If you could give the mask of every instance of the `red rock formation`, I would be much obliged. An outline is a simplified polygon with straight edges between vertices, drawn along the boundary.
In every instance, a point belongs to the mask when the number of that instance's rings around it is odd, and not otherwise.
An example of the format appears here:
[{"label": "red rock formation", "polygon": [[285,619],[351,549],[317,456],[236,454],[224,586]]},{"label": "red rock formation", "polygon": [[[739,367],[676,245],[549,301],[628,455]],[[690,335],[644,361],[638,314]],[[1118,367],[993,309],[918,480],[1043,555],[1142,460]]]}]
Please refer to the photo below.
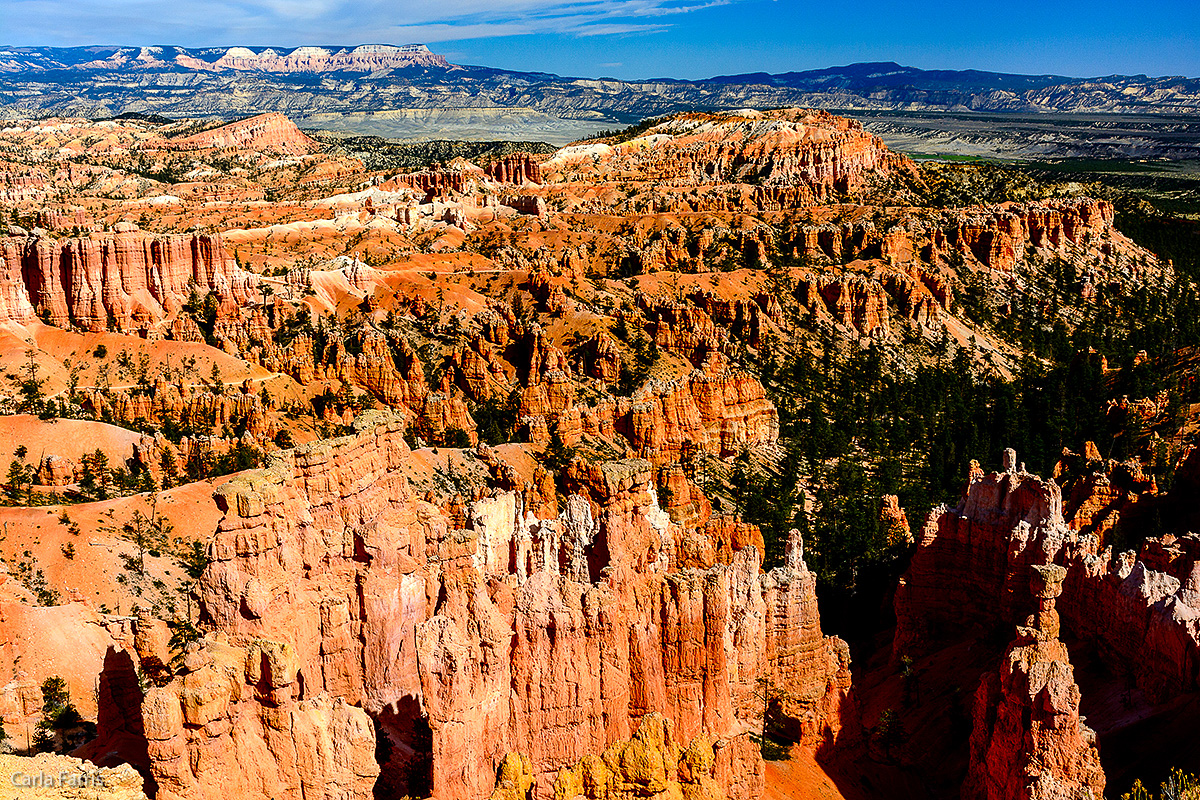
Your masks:
[{"label": "red rock formation", "polygon": [[168,141],[167,146],[171,149],[191,150],[231,148],[264,152],[274,152],[290,155],[303,155],[318,150],[320,145],[303,133],[283,114],[274,112],[263,114],[204,131],[182,139]]},{"label": "red rock formation", "polygon": [[425,193],[425,203],[431,202],[434,198],[451,196],[452,193],[461,194],[468,191],[471,184],[480,182],[486,179],[486,173],[475,165],[460,158],[453,161],[448,165],[418,172],[397,175],[382,183],[379,188],[384,191],[394,191],[403,187],[414,189]]},{"label": "red rock formation", "polygon": [[38,227],[54,230],[69,229],[78,229],[92,231],[100,229],[92,215],[83,209],[44,209],[37,212],[37,223]]},{"label": "red rock formation", "polygon": [[[408,408],[416,411],[422,408],[430,391],[426,384],[422,363],[411,345],[404,337],[390,336],[368,326],[358,333],[359,353],[348,353],[344,341],[332,342],[333,351],[326,356],[332,361],[333,368],[326,371],[326,376],[365,390],[381,402],[395,408]],[[473,429],[473,424],[463,424],[464,429]],[[298,344],[297,349],[304,351],[303,345]],[[306,350],[311,353],[311,344]]]},{"label": "red rock formation", "polygon": [[1015,454],[1006,452],[1006,472],[973,475],[958,508],[934,510],[924,524],[909,570],[902,578],[895,597],[897,624],[892,658],[925,653],[950,636],[973,633],[1017,619],[1035,604],[1023,577],[1033,565],[1060,563],[1067,568],[1064,592],[1058,604],[1064,624],[1077,637],[1095,643],[1096,650],[1114,672],[1128,674],[1151,699],[1164,700],[1200,687],[1200,579],[1185,581],[1149,568],[1131,552],[1114,555],[1110,546],[1101,553],[1096,536],[1071,531],[1063,521],[1061,493],[1056,484],[1015,469]]},{"label": "red rock formation", "polygon": [[506,195],[501,198],[502,205],[515,209],[520,213],[544,218],[548,217],[548,208],[544,198],[536,195]]},{"label": "red rock formation", "polygon": [[1064,517],[1072,530],[1097,535],[1102,548],[1107,541],[1109,532],[1115,528],[1123,516],[1136,511],[1139,503],[1153,498],[1158,494],[1153,476],[1146,476],[1138,462],[1132,461],[1119,464],[1113,461],[1105,463],[1093,443],[1087,442],[1083,459],[1066,452],[1057,466],[1055,480],[1062,485],[1064,494]]},{"label": "red rock formation", "polygon": [[184,384],[170,384],[160,378],[151,387],[148,393],[137,393],[122,389],[104,391],[92,389],[82,391],[81,406],[98,417],[131,424],[137,421],[159,425],[169,420],[183,429],[197,432],[201,436],[222,435],[225,429],[239,428],[260,441],[271,440],[280,429],[280,424],[270,416],[260,394],[248,383],[243,388],[228,387],[226,392],[218,395],[206,389]]},{"label": "red rock formation", "polygon": [[[762,684],[771,687],[774,705],[795,719],[796,737],[813,745],[836,737],[848,712],[849,664],[845,644],[821,635],[812,575],[802,563],[798,534],[789,543],[786,566],[763,575],[756,531],[732,532],[720,559],[704,570],[672,567],[677,532],[655,501],[647,462],[575,463],[567,473],[567,505],[557,519],[537,519],[523,512],[520,495],[502,491],[466,506],[463,530],[453,530],[439,509],[412,496],[403,473],[408,456],[401,419],[371,411],[357,422],[357,435],[282,452],[268,469],[223,485],[217,495],[227,513],[210,548],[214,560],[201,582],[202,616],[220,633],[189,653],[182,671],[166,686],[152,689],[143,707],[153,772],[162,798],[197,798],[235,791],[240,798],[297,797],[324,780],[339,797],[366,797],[374,780],[375,739],[367,715],[390,744],[384,770],[395,790],[444,798],[484,798],[492,794],[497,769],[508,759],[510,784],[528,772],[537,798],[548,798],[561,772],[628,739],[656,712],[673,725],[672,741],[722,744],[693,745],[683,783],[715,785],[730,798],[756,798],[762,792],[762,761],[747,732],[762,728]],[[524,753],[530,768],[517,770],[506,753]]]},{"label": "red rock formation", "polygon": [[1056,484],[1016,470],[1015,455],[1006,456],[1006,471],[972,477],[959,508],[932,511],[918,537],[918,548],[896,594],[897,629],[892,651],[895,657],[918,654],[935,642],[934,628],[950,626],[955,631],[1017,618],[1031,602],[1024,578],[1033,564],[1051,563],[1071,537],[1061,520],[1061,495]]},{"label": "red rock formation", "polygon": [[58,327],[76,326],[95,331],[114,329],[124,332],[142,331],[154,326],[179,310],[193,285],[201,295],[215,291],[226,313],[253,298],[258,277],[239,269],[226,255],[220,236],[205,234],[153,236],[140,233],[130,223],[121,223],[113,235],[60,240],[8,237],[0,240],[0,275],[7,278],[0,299],[0,318],[27,323],[34,313]]},{"label": "red rock formation", "polygon": [[905,317],[923,327],[936,327],[944,314],[951,311],[952,290],[944,279],[915,265],[911,265],[905,269],[895,270],[879,270],[874,277],[880,281]]},{"label": "red rock formation", "polygon": [[585,346],[583,355],[585,363],[584,373],[589,376],[600,380],[606,384],[613,384],[619,379],[622,362],[622,356],[615,339],[606,333],[601,332],[591,339]]},{"label": "red rock formation", "polygon": [[657,463],[678,462],[685,442],[689,442],[707,452],[724,457],[736,454],[744,447],[772,443],[778,438],[778,414],[766,396],[761,383],[749,375],[729,368],[722,359],[714,357],[684,379],[670,382],[652,382],[635,394],[628,412],[616,419],[616,429],[625,436],[635,451]]},{"label": "red rock formation", "polygon": [[476,425],[471,417],[464,401],[460,396],[434,392],[425,397],[417,422],[417,430],[424,439],[436,443],[446,441],[447,436],[453,429],[465,432],[471,444],[477,444]]},{"label": "red rock formation", "polygon": [[375,736],[371,719],[364,711],[326,693],[309,694],[297,669],[291,647],[262,639],[236,648],[208,638],[190,649],[171,683],[150,688],[142,702],[142,718],[152,773],[160,799],[245,797],[272,798],[337,797],[370,798],[380,768],[374,758]]},{"label": "red rock formation", "polygon": [[710,353],[716,351],[729,354],[730,349],[730,335],[736,336],[755,347],[761,346],[765,335],[784,326],[783,314],[777,298],[761,292],[745,298],[722,298],[709,291],[691,292],[682,302],[658,296],[637,295],[637,303],[650,321],[649,332],[658,348],[679,354],[697,366],[702,365]]},{"label": "red rock formation", "polygon": [[818,291],[828,311],[835,321],[847,329],[856,330],[866,335],[886,335],[889,330],[889,320],[887,308],[887,297],[881,285],[863,276],[848,274],[839,276],[827,276],[826,281],[818,285]]},{"label": "red rock formation", "polygon": [[816,589],[816,576],[804,564],[802,541],[798,531],[792,530],[785,548],[785,567],[767,574],[777,583],[773,594],[768,588],[767,599],[776,631],[767,637],[767,658],[776,667],[767,691],[769,700],[782,716],[781,720],[797,742],[814,746],[830,746],[844,734],[851,740],[857,735],[857,715],[851,694],[850,651],[846,642],[836,637],[821,635]]},{"label": "red rock formation", "polygon": [[1101,240],[1115,233],[1113,228],[1114,210],[1110,202],[1088,198],[1052,200],[1027,204],[1007,203],[991,208],[963,210],[951,226],[943,226],[933,240],[935,247],[970,256],[993,269],[1009,271],[1024,258],[1027,247],[1045,251],[1063,252],[1066,247],[1073,245],[1097,250],[1106,256],[1112,253],[1112,243]]},{"label": "red rock formation", "polygon": [[50,182],[49,178],[41,169],[29,168],[17,172],[7,171],[0,172],[0,199],[9,202],[19,202],[37,198],[43,195]]},{"label": "red rock formation", "polygon": [[1098,755],[1095,732],[1082,723],[1079,713],[1080,689],[1075,683],[1067,649],[1058,638],[1059,620],[1054,601],[1062,592],[1066,569],[1056,565],[1034,566],[1031,589],[1039,604],[1037,612],[1017,631],[1017,639],[1010,645],[999,672],[985,675],[976,694],[974,726],[970,741],[971,762],[962,793],[963,800],[1058,800],[1062,798],[1103,798],[1105,779]]},{"label": "red rock formation", "polygon": [[25,283],[23,259],[18,248],[17,239],[7,238],[0,240],[0,296],[0,322],[13,322],[24,324],[32,321],[37,317],[34,307],[30,300],[30,295]]},{"label": "red rock formation", "polygon": [[524,152],[517,152],[505,156],[493,162],[486,167],[485,172],[496,182],[518,184],[531,183],[538,184],[542,183],[541,174],[538,157]]},{"label": "red rock formation", "polygon": [[[673,464],[659,469],[658,480],[658,499],[663,508],[670,514],[671,518],[681,529],[690,531],[705,526],[709,521],[712,513],[711,504],[700,488],[691,482],[680,465]],[[732,537],[721,536],[721,531],[715,538],[727,547],[732,544]],[[749,540],[741,537],[736,549],[740,549],[748,544]],[[711,566],[716,561],[709,561],[704,567]],[[759,541],[760,550],[766,550]],[[678,540],[675,546],[678,552],[679,546]],[[684,563],[682,558],[679,563]]]},{"label": "red rock formation", "polygon": [[755,183],[767,188],[805,186],[819,202],[863,188],[869,174],[916,173],[911,160],[888,151],[879,139],[863,130],[860,123],[819,111],[788,109],[777,111],[678,115],[652,128],[634,140],[617,145],[593,144],[565,148],[540,165],[546,182],[602,179],[615,176],[693,186],[715,183]]}]

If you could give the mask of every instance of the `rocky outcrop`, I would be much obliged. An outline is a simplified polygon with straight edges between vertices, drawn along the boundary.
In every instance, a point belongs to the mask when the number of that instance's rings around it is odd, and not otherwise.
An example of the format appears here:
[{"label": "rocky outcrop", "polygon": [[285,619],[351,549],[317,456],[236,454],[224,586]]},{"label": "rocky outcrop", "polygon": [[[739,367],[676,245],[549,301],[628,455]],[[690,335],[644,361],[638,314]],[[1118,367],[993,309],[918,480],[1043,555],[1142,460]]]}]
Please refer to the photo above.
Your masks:
[{"label": "rocky outcrop", "polygon": [[[817,216],[795,228],[785,245],[787,254],[813,263],[879,259],[891,267],[907,267],[915,263],[961,265],[964,261],[1007,273],[1026,262],[1030,255],[1076,257],[1079,251],[1086,252],[1092,261],[1111,262],[1118,255],[1143,257],[1145,253],[1114,229],[1114,208],[1108,201],[1084,197],[928,211],[898,209],[888,217],[871,219],[849,217],[834,221]],[[945,289],[930,282],[927,288],[937,296]],[[944,307],[948,298],[938,297]]]},{"label": "rocky outcrop", "polygon": [[882,285],[866,276],[853,274],[825,275],[812,282],[815,286],[815,292],[820,298],[821,303],[813,302],[813,290],[807,291],[810,309],[826,312],[837,323],[846,329],[855,330],[865,335],[886,335],[890,329],[886,295]]},{"label": "rocky outcrop", "polygon": [[649,334],[659,349],[676,353],[691,361],[696,366],[701,366],[712,351],[731,354],[731,337],[737,337],[755,347],[761,347],[765,335],[781,328],[784,323],[782,310],[777,299],[765,293],[756,293],[749,297],[724,298],[707,291],[696,291],[679,301],[657,296],[638,295],[638,305],[649,321]]},{"label": "rocky outcrop", "polygon": [[678,462],[686,442],[722,458],[734,455],[744,448],[773,443],[778,439],[778,414],[759,381],[746,373],[730,368],[722,358],[714,356],[700,369],[696,369],[685,378],[673,381],[651,381],[634,395],[627,414],[621,414],[616,420],[616,430],[624,435],[636,452],[656,463]]},{"label": "rocky outcrop", "polygon": [[515,210],[519,213],[544,218],[548,217],[548,207],[543,197],[537,195],[521,194],[519,195],[506,195],[501,197],[501,204]]},{"label": "rocky outcrop", "polygon": [[38,211],[36,217],[37,227],[53,230],[66,230],[75,229],[85,231],[94,231],[100,229],[92,214],[82,208],[46,208]]},{"label": "rocky outcrop", "polygon": [[0,172],[0,198],[7,202],[19,202],[37,198],[43,195],[50,182],[49,178],[44,171],[34,168],[27,168],[15,172],[7,170]]},{"label": "rocky outcrop", "polygon": [[99,614],[74,591],[70,601],[59,605],[40,607],[6,567],[0,570],[0,667],[6,676],[6,682],[0,689],[0,713],[14,747],[22,748],[32,746],[28,738],[42,718],[41,682],[52,676],[61,677],[66,683],[70,697],[84,719],[95,720],[103,711],[103,693],[107,680],[115,676],[121,666],[134,669],[128,654],[129,632],[120,619]]},{"label": "rocky outcrop", "polygon": [[219,395],[210,390],[182,383],[174,384],[159,378],[146,392],[119,389],[104,391],[91,388],[80,393],[82,407],[100,418],[122,423],[160,426],[167,422],[194,436],[226,435],[231,437],[249,433],[252,438],[262,441],[272,439],[280,429],[279,422],[271,418],[268,405],[264,404],[261,395],[248,379],[242,386],[229,386]]},{"label": "rocky outcrop", "polygon": [[966,209],[952,225],[944,226],[933,239],[933,245],[940,250],[971,256],[983,264],[998,270],[1009,271],[1022,260],[1027,248],[1060,253],[1072,246],[1096,250],[1103,256],[1113,256],[1115,243],[1103,240],[1115,236],[1119,241],[1124,239],[1113,229],[1114,209],[1108,201],[1086,198],[1049,200],[1030,204],[1008,203],[986,209]]},{"label": "rocky outcrop", "polygon": [[493,180],[503,183],[511,183],[519,185],[526,183],[542,184],[541,172],[539,164],[541,159],[529,153],[517,152],[505,156],[493,162],[487,166],[485,171]]},{"label": "rocky outcrop", "polygon": [[477,166],[460,158],[445,165],[422,171],[397,175],[382,183],[379,188],[384,191],[394,191],[404,187],[426,193],[424,202],[429,203],[435,198],[441,198],[463,193],[468,191],[470,187],[487,179],[486,173]]},{"label": "rocky outcrop", "polygon": [[146,800],[142,778],[128,763],[105,769],[81,759],[63,755],[43,753],[32,757],[7,754],[0,754],[0,779],[5,787],[5,795],[11,798],[53,800]]},{"label": "rocky outcrop", "polygon": [[1103,798],[1105,779],[1097,750],[1095,732],[1084,725],[1079,713],[1080,691],[1074,680],[1067,649],[1059,639],[1059,619],[1054,600],[1062,593],[1066,569],[1057,565],[1034,566],[1030,587],[1039,607],[1017,631],[1017,638],[1008,649],[999,672],[983,675],[975,700],[974,725],[970,741],[970,766],[962,794],[963,800],[1059,800],[1063,798]]},{"label": "rocky outcrop", "polygon": [[850,651],[846,642],[836,637],[822,637],[816,591],[816,575],[809,571],[803,559],[803,544],[798,531],[792,530],[785,547],[783,567],[772,571],[766,576],[776,584],[767,598],[775,631],[767,637],[767,659],[776,667],[767,682],[767,695],[777,723],[798,742],[815,748],[828,747],[842,738],[853,740],[857,735],[858,717],[851,694]]},{"label": "rocky outcrop", "polygon": [[[299,799],[307,797],[342,798],[369,797],[380,770],[374,757],[375,733],[370,717],[362,710],[324,692],[310,693],[297,669],[290,646],[260,639],[237,648],[210,638],[189,649],[171,683],[149,689],[142,703],[142,717],[152,773],[160,799],[246,797]],[[139,653],[144,659],[167,654]]]},{"label": "rocky outcrop", "polygon": [[[589,464],[576,460],[566,475],[567,502],[557,518],[539,519],[523,509],[522,495],[500,490],[465,506],[460,530],[436,507],[417,498],[406,481],[403,419],[371,411],[356,423],[356,434],[279,453],[267,469],[221,486],[217,499],[227,513],[209,549],[214,560],[200,583],[202,618],[217,631],[190,651],[170,683],[151,690],[143,707],[153,773],[165,798],[211,797],[237,763],[239,797],[310,796],[366,797],[376,756],[390,791],[443,798],[488,798],[508,753],[524,753],[529,769],[508,759],[511,790],[529,777],[537,798],[550,798],[561,773],[644,730],[662,732],[669,719],[671,742],[693,742],[683,756],[669,748],[695,771],[679,779],[749,800],[762,792],[762,761],[749,733],[761,730],[767,703],[793,721],[795,738],[815,746],[836,740],[850,714],[848,652],[844,643],[821,634],[813,574],[804,566],[798,533],[790,540],[785,566],[764,574],[756,530],[728,536],[721,556],[702,567],[677,567],[676,543],[692,537],[657,506],[651,465],[639,460]],[[318,723],[323,720],[354,735],[327,740]]]},{"label": "rocky outcrop", "polygon": [[15,238],[6,238],[0,241],[0,251],[3,255],[0,265],[0,322],[29,323],[37,317],[25,279],[24,260],[22,253],[26,244]]},{"label": "rocky outcrop", "polygon": [[914,542],[910,529],[906,513],[900,506],[897,495],[884,495],[881,500],[880,521],[888,545],[910,545]]},{"label": "rocky outcrop", "polygon": [[1064,626],[1075,636],[1091,642],[1110,670],[1127,676],[1154,701],[1162,701],[1200,688],[1200,593],[1200,580],[1191,571],[1185,581],[1146,566],[1133,552],[1113,553],[1111,546],[1100,550],[1098,537],[1071,530],[1063,521],[1061,492],[1056,484],[1023,471],[1017,464],[1015,452],[1006,451],[1004,472],[987,474],[973,469],[963,500],[956,509],[935,508],[924,524],[913,559],[897,590],[895,600],[897,619],[893,658],[921,655],[958,636],[978,634],[990,627],[1022,618],[1036,603],[1024,577],[1034,565],[1059,564],[1067,569],[1059,608]]},{"label": "rocky outcrop", "polygon": [[672,723],[658,714],[645,716],[631,740],[614,743],[603,754],[587,756],[573,767],[560,772],[554,783],[554,797],[589,800],[633,800],[638,797],[656,800],[684,797],[694,800],[722,800],[727,796],[713,776],[715,762],[714,743],[700,736],[686,746],[675,739]]},{"label": "rocky outcrop", "polygon": [[[616,398],[585,406],[576,403],[575,370],[566,356],[536,323],[520,333],[508,326],[494,328],[487,336],[500,338],[495,342],[478,335],[470,348],[460,348],[450,359],[452,379],[477,397],[505,397],[509,386],[506,368],[499,358],[503,343],[518,338],[517,348],[506,348],[518,386],[518,414],[529,441],[547,443],[553,428],[567,445],[575,445],[584,434],[611,440],[618,436],[637,454],[660,465],[678,461],[681,450],[692,445],[721,457],[737,453],[743,448],[774,443],[778,437],[778,415],[758,379],[731,366],[726,358],[711,349],[721,341],[712,322],[696,327],[688,323],[709,319],[705,313],[686,306],[652,304],[657,320],[651,327],[663,347],[699,358],[699,367],[673,380],[652,380],[635,389],[632,398]],[[614,337],[602,333],[577,350],[583,374],[609,382],[619,378],[623,359]]]},{"label": "rocky outcrop", "polygon": [[203,234],[156,236],[140,233],[131,223],[121,223],[115,233],[84,238],[60,239],[6,237],[0,240],[0,274],[7,278],[0,293],[0,319],[28,323],[35,315],[58,327],[74,326],[93,331],[143,332],[158,325],[187,301],[193,286],[201,297],[213,291],[224,311],[229,312],[253,298],[258,276],[242,271],[226,254],[220,236]]},{"label": "rocky outcrop", "polygon": [[169,149],[191,150],[214,149],[236,149],[278,153],[288,155],[303,155],[319,149],[320,145],[303,133],[285,115],[278,113],[266,113],[201,132],[185,138],[167,141]]},{"label": "rocky outcrop", "polygon": [[1055,469],[1055,480],[1063,487],[1064,505],[1064,518],[1071,529],[1097,536],[1102,547],[1109,541],[1111,532],[1125,516],[1137,513],[1148,501],[1152,503],[1158,493],[1154,478],[1145,474],[1139,462],[1133,460],[1122,463],[1102,460],[1094,444],[1087,441],[1084,455],[1079,456],[1066,450]]},{"label": "rocky outcrop", "polygon": [[654,126],[634,140],[614,145],[590,144],[565,148],[541,164],[547,182],[605,179],[618,176],[677,185],[701,185],[715,183],[753,183],[766,187],[805,186],[820,203],[864,188],[869,175],[905,172],[915,175],[915,167],[908,158],[889,152],[878,138],[864,131],[860,123],[819,111],[789,109],[769,112],[743,111],[726,114],[681,114]]}]

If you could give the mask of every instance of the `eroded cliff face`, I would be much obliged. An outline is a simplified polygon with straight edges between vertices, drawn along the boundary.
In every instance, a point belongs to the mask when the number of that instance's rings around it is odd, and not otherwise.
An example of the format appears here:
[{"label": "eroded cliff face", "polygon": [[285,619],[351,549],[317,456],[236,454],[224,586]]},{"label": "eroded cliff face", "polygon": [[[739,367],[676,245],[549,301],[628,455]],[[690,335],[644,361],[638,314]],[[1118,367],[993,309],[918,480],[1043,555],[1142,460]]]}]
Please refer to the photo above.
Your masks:
[{"label": "eroded cliff face", "polygon": [[[571,769],[561,771],[554,785],[554,798],[583,798],[587,800],[619,800],[637,798],[660,800],[676,797],[686,797],[695,800],[719,800],[726,796],[719,781],[712,778],[716,761],[714,743],[701,735],[687,743],[678,741],[670,721],[657,714],[650,714],[644,718],[632,739],[615,743],[602,754],[587,756]],[[493,794],[492,800],[518,800],[522,795],[497,796]]]},{"label": "eroded cliff face", "polygon": [[380,770],[373,753],[376,742],[372,722],[366,712],[324,692],[308,697],[288,646],[272,642],[256,642],[237,648],[211,638],[192,648],[172,683],[150,689],[142,703],[142,717],[151,773],[158,787],[157,798],[277,797],[298,799],[306,797],[369,797]]},{"label": "eroded cliff face", "polygon": [[[367,797],[377,778],[390,791],[446,798],[488,798],[496,787],[497,770],[513,752],[526,759],[535,797],[547,798],[584,763],[609,762],[648,736],[666,743],[682,780],[736,798],[757,798],[762,792],[762,759],[750,735],[761,730],[767,702],[794,722],[796,739],[814,746],[835,741],[852,712],[848,648],[821,633],[813,577],[804,564],[798,533],[788,543],[785,566],[764,574],[753,526],[681,528],[656,503],[651,465],[641,459],[591,464],[576,460],[567,472],[567,503],[556,518],[540,519],[525,508],[521,494],[499,490],[465,507],[461,530],[438,508],[416,497],[404,474],[409,455],[400,418],[368,411],[352,435],[284,452],[266,469],[224,485],[217,495],[226,515],[209,550],[214,560],[200,583],[202,617],[216,631],[191,649],[168,683],[151,689],[142,708],[153,773],[161,798],[217,798],[235,786],[242,797]],[[682,567],[678,551],[698,552],[696,536],[724,538],[714,555]],[[522,760],[500,772],[519,784]]]},{"label": "eroded cliff face", "polygon": [[998,672],[984,675],[976,693],[974,726],[970,741],[971,763],[962,794],[964,800],[1055,800],[1059,798],[1102,798],[1106,780],[1100,765],[1095,733],[1083,723],[1079,713],[1080,689],[1075,683],[1067,649],[1059,639],[1059,615],[1054,606],[1067,570],[1057,565],[1033,566],[1030,587],[1038,608],[1018,629]]},{"label": "eroded cliff face", "polygon": [[255,296],[258,277],[243,271],[227,256],[219,236],[203,234],[156,236],[140,233],[132,223],[120,223],[115,233],[84,238],[62,239],[7,237],[0,239],[0,273],[6,278],[0,298],[0,320],[28,323],[36,316],[58,327],[76,327],[91,331],[114,330],[129,333],[147,332],[180,309],[195,286],[200,298],[214,291],[220,309],[230,314]]},{"label": "eroded cliff face", "polygon": [[[1195,559],[1182,547],[1176,559],[1157,559],[1163,540],[1148,539],[1143,560],[1135,552],[1114,553],[1111,546],[1100,550],[1098,537],[1069,529],[1063,518],[1061,492],[1056,484],[1025,472],[1008,450],[1005,472],[986,474],[974,467],[963,500],[956,509],[943,508],[932,511],[918,538],[918,548],[896,594],[897,627],[892,657],[924,653],[956,636],[1018,619],[1036,604],[1025,579],[1034,565],[1058,564],[1066,568],[1063,593],[1057,604],[1064,626],[1075,636],[1091,643],[1110,670],[1128,676],[1153,702],[1163,701],[1197,689],[1200,666],[1200,578],[1196,578]],[[1185,580],[1149,567],[1169,568]]]},{"label": "eroded cliff face", "polygon": [[201,132],[188,137],[167,142],[165,146],[171,149],[214,149],[237,148],[292,155],[302,155],[318,149],[320,145],[301,132],[288,117],[280,113],[266,113]]},{"label": "eroded cliff face", "polygon": [[541,172],[547,182],[606,179],[623,174],[672,184],[753,183],[768,187],[805,188],[795,199],[822,201],[863,188],[871,174],[903,171],[916,175],[912,161],[887,150],[880,139],[864,131],[860,123],[821,112],[794,109],[782,114],[746,110],[724,115],[682,114],[653,127],[632,141],[616,144],[590,144],[565,148],[541,164]]}]

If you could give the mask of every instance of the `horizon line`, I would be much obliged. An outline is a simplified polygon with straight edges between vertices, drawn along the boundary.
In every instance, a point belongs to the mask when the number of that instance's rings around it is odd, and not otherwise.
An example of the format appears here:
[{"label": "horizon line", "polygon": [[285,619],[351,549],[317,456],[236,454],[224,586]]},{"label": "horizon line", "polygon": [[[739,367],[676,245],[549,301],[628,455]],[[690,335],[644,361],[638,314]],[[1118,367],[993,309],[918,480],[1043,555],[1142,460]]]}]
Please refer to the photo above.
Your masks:
[{"label": "horizon line", "polygon": [[[1192,76],[1182,73],[1153,75],[1147,72],[1074,75],[1049,72],[1008,72],[971,68],[918,67],[894,61],[855,61],[847,63],[778,72],[751,69],[741,72],[729,72],[696,79],[680,78],[662,75],[639,78],[617,78],[609,76],[569,76],[537,69],[517,70],[487,66],[482,64],[462,64],[450,62],[452,66],[477,67],[505,72],[525,72],[554,75],[558,77],[573,77],[634,83],[667,80],[688,83],[700,83],[719,79],[758,75],[776,76],[791,75],[873,65],[893,65],[902,69],[924,72],[969,73],[1030,78],[1049,78],[1073,80],[1112,78],[1144,78],[1158,80],[1177,78],[1187,80],[1200,80],[1200,76]],[[332,48],[353,50],[358,48],[375,46],[400,48],[417,46],[424,47],[433,55],[440,55],[425,42],[408,42],[401,44],[386,42],[360,42],[353,44],[301,44],[297,45],[235,44],[184,45],[163,43],[137,44],[98,43],[81,45],[0,44],[2,49],[67,50],[83,50],[97,48],[131,49],[172,48],[189,51],[202,50],[227,50],[239,47],[247,49],[274,50],[288,53],[306,47],[328,49]]]}]

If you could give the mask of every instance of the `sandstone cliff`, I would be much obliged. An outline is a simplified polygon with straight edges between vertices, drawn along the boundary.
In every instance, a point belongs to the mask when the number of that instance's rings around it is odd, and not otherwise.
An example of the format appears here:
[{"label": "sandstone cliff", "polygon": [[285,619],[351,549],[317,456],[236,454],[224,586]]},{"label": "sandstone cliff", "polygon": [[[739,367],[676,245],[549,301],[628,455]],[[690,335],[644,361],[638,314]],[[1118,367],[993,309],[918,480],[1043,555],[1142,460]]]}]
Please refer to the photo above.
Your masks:
[{"label": "sandstone cliff", "polygon": [[0,240],[0,274],[7,278],[0,296],[0,319],[27,323],[37,316],[58,327],[76,326],[91,331],[143,332],[155,327],[187,301],[193,286],[201,297],[213,291],[227,313],[254,297],[258,277],[241,270],[228,257],[219,236],[202,234],[153,236],[142,233],[126,222],[113,233],[86,238],[60,239],[6,237]]},{"label": "sandstone cliff", "polygon": [[[160,798],[218,797],[237,763],[242,797],[298,796],[325,780],[325,796],[366,797],[378,768],[383,784],[398,793],[426,792],[436,797],[488,797],[506,753],[521,752],[528,760],[536,798],[549,798],[565,770],[630,738],[656,713],[670,722],[673,742],[724,742],[684,758],[697,772],[688,779],[736,798],[757,798],[762,792],[762,760],[749,735],[761,729],[766,700],[795,722],[797,739],[813,745],[833,741],[850,715],[848,652],[843,642],[821,636],[812,575],[804,565],[798,534],[789,543],[786,566],[764,574],[754,536],[742,536],[706,569],[673,567],[677,537],[685,542],[696,533],[676,527],[656,503],[650,464],[634,460],[571,467],[566,506],[557,518],[540,519],[522,509],[522,496],[502,490],[468,505],[459,530],[437,508],[415,497],[406,480],[402,420],[372,411],[356,422],[356,434],[276,455],[272,467],[221,487],[218,499],[227,512],[210,550],[214,560],[201,582],[202,616],[217,632],[191,651],[170,683],[151,690],[142,709]],[[326,742],[318,719],[354,734]],[[280,738],[278,729],[313,733]]]},{"label": "sandstone cliff", "polygon": [[1114,553],[1111,547],[1100,550],[1098,537],[1070,530],[1062,518],[1062,495],[1056,484],[1020,470],[1011,451],[1006,454],[1006,472],[987,474],[973,469],[964,499],[956,509],[935,509],[925,522],[908,572],[903,576],[895,598],[897,621],[893,658],[924,653],[953,636],[1020,619],[1035,603],[1024,577],[1032,566],[1058,563],[1067,569],[1059,608],[1064,626],[1075,636],[1093,643],[1110,670],[1127,676],[1153,700],[1162,701],[1200,687],[1200,594],[1190,558],[1175,567],[1187,580],[1149,568],[1134,552]]},{"label": "sandstone cliff", "polygon": [[1075,683],[1067,649],[1058,638],[1059,620],[1054,601],[1061,593],[1066,570],[1058,565],[1034,566],[1031,585],[1039,609],[1017,631],[1017,638],[1010,646],[997,673],[985,674],[976,693],[974,728],[970,739],[971,764],[962,795],[965,800],[1058,800],[1062,798],[1102,798],[1106,781],[1098,756],[1095,733],[1083,724],[1079,713],[1080,689]]},{"label": "sandstone cliff", "polygon": [[[182,52],[174,60],[181,66],[199,70],[222,70],[257,71],[275,73],[312,72],[369,72],[418,66],[450,68],[444,57],[433,53],[423,45],[409,45],[399,46],[376,44],[369,44],[350,48],[333,49],[314,46],[302,46],[289,51],[270,48],[255,50],[244,47],[231,47],[212,62]],[[120,58],[121,51],[108,58]]]},{"label": "sandstone cliff", "polygon": [[605,179],[623,177],[692,186],[715,183],[753,183],[768,187],[799,185],[807,188],[818,202],[864,188],[869,175],[903,171],[916,175],[911,160],[888,151],[879,139],[864,131],[859,123],[822,112],[793,109],[786,112],[760,112],[748,110],[719,115],[681,114],[653,127],[631,141],[612,145],[597,143],[565,148],[541,164],[541,172],[547,182]]}]

